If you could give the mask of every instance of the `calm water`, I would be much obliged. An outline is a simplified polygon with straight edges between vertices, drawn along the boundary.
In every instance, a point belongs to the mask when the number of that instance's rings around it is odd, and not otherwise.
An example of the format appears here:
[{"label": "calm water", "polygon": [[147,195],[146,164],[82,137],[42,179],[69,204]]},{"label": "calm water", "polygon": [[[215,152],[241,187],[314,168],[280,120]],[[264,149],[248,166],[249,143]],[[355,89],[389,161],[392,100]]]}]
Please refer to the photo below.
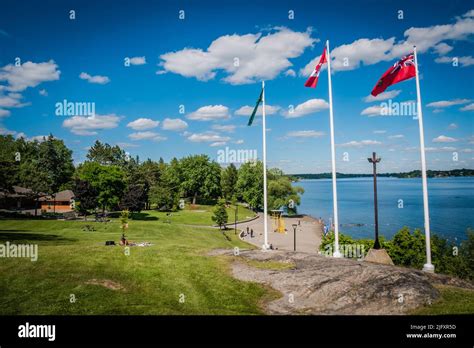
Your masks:
[{"label": "calm water", "polygon": [[[428,186],[431,228],[432,232],[450,239],[465,239],[467,227],[474,228],[474,177],[454,177],[452,178],[438,178],[428,179]],[[412,228],[423,228],[423,207],[421,178],[409,179],[385,178],[378,178],[379,233],[390,239],[401,227],[406,226]],[[374,233],[373,188],[372,178],[337,179],[340,232],[361,238],[373,237]],[[318,218],[321,217],[328,223],[333,214],[332,205],[332,183],[330,179],[303,180],[295,184],[303,187],[305,191],[298,211]],[[398,207],[399,199],[403,199],[403,208]]]}]

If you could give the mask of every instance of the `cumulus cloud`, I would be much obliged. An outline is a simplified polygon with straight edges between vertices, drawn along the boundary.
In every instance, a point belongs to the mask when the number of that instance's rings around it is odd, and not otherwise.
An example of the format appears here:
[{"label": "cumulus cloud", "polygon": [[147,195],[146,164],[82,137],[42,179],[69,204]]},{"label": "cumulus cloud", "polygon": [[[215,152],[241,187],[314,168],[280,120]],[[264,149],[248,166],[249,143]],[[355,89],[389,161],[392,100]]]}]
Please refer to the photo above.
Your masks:
[{"label": "cumulus cloud", "polygon": [[472,103],[470,104],[465,106],[459,109],[462,111],[474,111],[474,103]]},{"label": "cumulus cloud", "polygon": [[366,96],[364,99],[365,102],[372,102],[381,101],[394,98],[400,94],[401,92],[401,90],[393,90],[389,91],[383,92],[376,96],[375,97],[371,95]]},{"label": "cumulus cloud", "polygon": [[396,134],[398,135],[392,135],[387,138],[391,139],[399,139],[404,138],[404,135],[400,134]]},{"label": "cumulus cloud", "polygon": [[451,137],[440,135],[432,140],[433,142],[438,143],[444,143],[455,142],[459,140]]},{"label": "cumulus cloud", "polygon": [[443,63],[447,64],[450,63],[454,63],[457,59],[457,63],[461,65],[461,67],[467,67],[473,65],[474,65],[474,57],[470,56],[453,57],[443,56],[435,59],[436,64],[437,63]]},{"label": "cumulus cloud", "polygon": [[236,126],[234,125],[213,125],[211,128],[214,130],[218,131],[227,132],[234,132],[236,128]]},{"label": "cumulus cloud", "polygon": [[[472,10],[460,17],[457,17],[455,23],[442,25],[437,25],[426,27],[411,27],[404,32],[405,40],[397,40],[393,37],[387,39],[375,38],[376,39],[363,38],[356,40],[349,44],[345,44],[334,48],[331,53],[331,67],[334,72],[338,71],[353,70],[358,68],[362,65],[372,65],[384,61],[388,61],[398,59],[412,51],[415,44],[419,53],[423,53],[431,49],[438,54],[445,54],[449,52],[451,46],[447,45],[444,41],[450,41],[465,40],[469,35],[474,34],[474,17],[470,14]],[[304,76],[308,76],[320,58],[316,57],[300,70],[300,75]],[[464,66],[472,65],[470,57],[463,57]],[[440,62],[446,62],[447,58],[443,56]]]},{"label": "cumulus cloud", "polygon": [[384,130],[374,130],[373,133],[376,134],[384,134],[388,131]]},{"label": "cumulus cloud", "polygon": [[177,119],[165,118],[162,123],[162,129],[165,130],[176,131],[180,131],[186,129],[188,126],[187,122],[183,121],[185,120]]},{"label": "cumulus cloud", "polygon": [[[235,115],[247,116],[249,117],[253,111],[254,107],[255,106],[250,106],[246,105],[239,108],[239,109],[235,111]],[[266,115],[272,115],[277,113],[281,108],[280,106],[266,105],[265,104],[265,109]],[[260,105],[257,109],[256,115],[261,117],[262,113],[262,105]]]},{"label": "cumulus cloud", "polygon": [[449,130],[453,130],[458,128],[458,125],[454,123],[452,123],[446,128]]},{"label": "cumulus cloud", "polygon": [[222,36],[213,41],[207,49],[185,48],[175,52],[169,52],[160,56],[160,65],[162,69],[158,73],[172,72],[187,77],[193,77],[205,81],[215,78],[218,71],[223,71],[226,75],[222,80],[233,85],[252,83],[256,81],[275,79],[282,71],[287,70],[293,65],[289,60],[301,55],[305,49],[313,45],[318,40],[311,37],[311,30],[309,29],[305,32],[296,32],[284,27],[277,27],[266,35],[262,33],[240,35],[236,34]]},{"label": "cumulus cloud", "polygon": [[292,110],[285,111],[283,114],[284,117],[289,118],[296,118],[321,111],[329,108],[329,104],[323,99],[310,99],[298,105]]},{"label": "cumulus cloud", "polygon": [[372,145],[378,145],[382,144],[381,142],[374,140],[364,140],[360,141],[351,141],[346,143],[340,144],[337,145],[340,147],[360,147]]},{"label": "cumulus cloud", "polygon": [[440,101],[432,102],[426,105],[428,107],[438,108],[442,108],[451,106],[456,105],[460,105],[468,103],[472,100],[469,99],[456,99],[452,100],[444,100]]},{"label": "cumulus cloud", "polygon": [[0,107],[5,108],[20,108],[28,105],[31,103],[24,103],[20,100],[24,97],[21,94],[17,93],[8,93],[7,95],[3,95],[0,91]]},{"label": "cumulus cloud", "polygon": [[186,138],[189,140],[193,142],[226,142],[230,140],[230,137],[218,135],[220,134],[213,132],[205,132],[203,133],[195,133],[191,134]]},{"label": "cumulus cloud", "polygon": [[140,56],[142,57],[134,57],[130,58],[130,64],[133,65],[142,65],[146,64],[146,60],[145,56]]},{"label": "cumulus cloud", "polygon": [[10,116],[10,112],[9,110],[1,109],[0,110],[0,118],[2,117],[6,117]]},{"label": "cumulus cloud", "polygon": [[226,142],[225,141],[221,141],[219,142],[215,142],[210,144],[209,146],[214,147],[222,146],[226,145]]},{"label": "cumulus cloud", "polygon": [[97,114],[93,116],[74,116],[63,121],[63,127],[70,129],[71,132],[77,135],[96,135],[98,130],[112,129],[117,127],[121,117],[114,114],[102,115]]},{"label": "cumulus cloud", "polygon": [[366,109],[362,110],[361,115],[370,116],[368,117],[374,116],[378,116],[382,115],[382,113],[383,107],[379,105],[376,105],[365,108]]},{"label": "cumulus cloud", "polygon": [[157,142],[163,141],[167,139],[167,138],[162,136],[159,134],[155,132],[149,131],[145,131],[143,132],[137,132],[129,134],[128,137],[132,140],[136,140],[134,141],[141,140],[151,140]]},{"label": "cumulus cloud", "polygon": [[307,138],[315,138],[320,137],[325,135],[325,133],[320,131],[310,130],[303,130],[301,131],[291,131],[286,134],[287,137]]},{"label": "cumulus cloud", "polygon": [[110,81],[109,77],[105,76],[98,75],[92,76],[89,74],[85,72],[81,72],[81,73],[79,76],[80,79],[86,80],[90,83],[97,84],[106,84],[110,82]]},{"label": "cumulus cloud", "polygon": [[207,105],[209,106],[204,106],[189,114],[186,117],[191,120],[208,121],[227,119],[230,117],[228,107],[221,105]]},{"label": "cumulus cloud", "polygon": [[10,64],[0,68],[0,81],[6,81],[7,85],[5,89],[12,92],[20,92],[29,87],[35,87],[44,82],[58,80],[61,72],[58,69],[58,65],[53,60],[47,61],[49,62],[35,63],[28,61],[18,66]]},{"label": "cumulus cloud", "polygon": [[156,121],[148,118],[139,118],[127,124],[127,127],[131,128],[135,130],[144,130],[154,128],[158,126],[160,121]]}]

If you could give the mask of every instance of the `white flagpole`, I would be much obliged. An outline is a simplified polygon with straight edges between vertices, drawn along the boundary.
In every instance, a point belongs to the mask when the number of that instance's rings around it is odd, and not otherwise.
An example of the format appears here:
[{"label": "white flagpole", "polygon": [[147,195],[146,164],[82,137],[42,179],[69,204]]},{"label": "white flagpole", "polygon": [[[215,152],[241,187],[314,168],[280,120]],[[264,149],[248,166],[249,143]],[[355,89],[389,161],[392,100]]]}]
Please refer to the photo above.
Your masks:
[{"label": "white flagpole", "polygon": [[262,117],[263,151],[263,172],[264,184],[263,182],[264,188],[264,244],[262,247],[263,250],[269,250],[268,239],[267,213],[267,181],[266,158],[266,128],[265,105],[265,83],[266,82],[262,81]]},{"label": "white flagpole", "polygon": [[329,39],[326,43],[327,53],[328,74],[329,94],[329,102],[330,124],[331,151],[332,171],[333,202],[334,220],[334,227],[335,237],[333,257],[342,257],[342,256],[339,250],[339,233],[338,229],[339,225],[338,220],[337,194],[336,175],[335,145],[334,138],[334,128],[333,111],[332,92],[331,69],[331,61],[329,45]]},{"label": "white flagpole", "polygon": [[420,88],[416,46],[414,46],[414,56],[416,72],[416,79],[417,101],[417,114],[419,123],[420,143],[421,161],[422,171],[421,169],[422,177],[423,194],[424,214],[425,239],[426,243],[426,263],[423,267],[423,270],[427,272],[434,272],[434,266],[431,262],[430,228],[429,214],[428,195],[426,165],[425,153],[424,134]]}]

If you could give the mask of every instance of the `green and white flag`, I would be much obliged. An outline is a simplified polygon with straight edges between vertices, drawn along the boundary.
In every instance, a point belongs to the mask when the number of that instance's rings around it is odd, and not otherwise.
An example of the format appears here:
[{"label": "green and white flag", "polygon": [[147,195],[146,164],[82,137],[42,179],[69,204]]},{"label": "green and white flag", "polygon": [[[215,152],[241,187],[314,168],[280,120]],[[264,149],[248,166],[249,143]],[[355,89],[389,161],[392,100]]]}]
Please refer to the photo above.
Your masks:
[{"label": "green and white flag", "polygon": [[254,109],[252,113],[248,122],[248,126],[250,126],[253,122],[255,115],[259,106],[263,99],[263,91],[264,93],[263,87],[259,97],[257,101]]}]

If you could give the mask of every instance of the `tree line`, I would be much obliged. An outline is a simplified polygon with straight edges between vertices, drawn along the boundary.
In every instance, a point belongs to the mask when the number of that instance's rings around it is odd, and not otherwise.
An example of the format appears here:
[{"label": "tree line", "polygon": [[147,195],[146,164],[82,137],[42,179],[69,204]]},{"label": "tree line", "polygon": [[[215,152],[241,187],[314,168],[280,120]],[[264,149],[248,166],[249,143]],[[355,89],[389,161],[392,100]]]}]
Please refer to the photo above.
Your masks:
[{"label": "tree line", "polygon": [[[141,162],[138,156],[132,158],[120,147],[97,141],[89,149],[84,162],[74,166],[73,153],[61,140],[51,135],[40,141],[28,141],[21,137],[16,139],[10,135],[0,135],[0,142],[0,191],[11,192],[14,185],[31,189],[32,195],[37,199],[44,194],[53,194],[59,191],[69,189],[75,193],[76,208],[80,213],[85,215],[97,210],[110,211],[127,209],[132,212],[138,212],[145,209],[157,209],[167,211],[178,210],[182,202],[194,204],[215,204],[220,198],[227,202],[246,202],[253,210],[261,210],[263,206],[263,165],[261,161],[243,163],[238,169],[234,164],[222,167],[206,155],[192,155],[179,159],[173,158],[167,163],[161,158],[157,161],[149,159]],[[293,186],[290,179],[280,169],[271,169],[267,171],[268,185],[268,199],[269,209],[285,208],[291,213],[296,213],[296,208],[300,201],[300,195],[304,192],[302,188]]]}]

